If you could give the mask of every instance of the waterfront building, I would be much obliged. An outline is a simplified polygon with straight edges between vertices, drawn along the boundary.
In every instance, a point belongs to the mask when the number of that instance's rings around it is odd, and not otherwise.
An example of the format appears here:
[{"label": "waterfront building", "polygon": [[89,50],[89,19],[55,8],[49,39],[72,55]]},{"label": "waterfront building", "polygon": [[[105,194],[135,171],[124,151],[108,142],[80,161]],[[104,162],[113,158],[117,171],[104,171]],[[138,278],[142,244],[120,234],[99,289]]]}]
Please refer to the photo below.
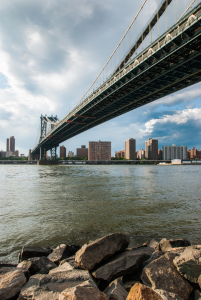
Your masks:
[{"label": "waterfront building", "polygon": [[101,160],[105,161],[110,160],[111,160],[111,142],[107,142],[105,141],[101,142],[100,140],[97,142],[93,142],[95,141],[88,142],[88,160],[98,161]]},{"label": "waterfront building", "polygon": [[135,158],[136,150],[136,140],[132,138],[131,138],[125,141],[125,157],[126,159],[135,160],[136,156]]},{"label": "waterfront building", "polygon": [[17,157],[19,157],[19,150],[15,150],[14,155]]},{"label": "waterfront building", "polygon": [[6,140],[6,157],[9,157],[15,155],[15,140],[14,136],[12,136]]},{"label": "waterfront building", "polygon": [[158,158],[159,160],[162,159],[162,149],[158,149]]},{"label": "waterfront building", "polygon": [[6,151],[0,151],[0,157],[6,157]]},{"label": "waterfront building", "polygon": [[171,146],[163,146],[163,156],[162,154],[163,160],[170,160],[177,159],[184,160],[188,159],[187,148],[187,146],[177,146],[174,144]]},{"label": "waterfront building", "polygon": [[88,147],[87,149],[85,145],[81,145],[81,148],[77,148],[76,151],[76,156],[79,157],[88,157]]},{"label": "waterfront building", "polygon": [[68,153],[68,157],[74,157],[74,152],[73,151],[69,151]]},{"label": "waterfront building", "polygon": [[145,150],[141,149],[142,150],[137,151],[137,158],[140,159],[144,159],[145,157]]},{"label": "waterfront building", "polygon": [[60,158],[65,158],[66,156],[66,147],[64,146],[60,146]]},{"label": "waterfront building", "polygon": [[196,148],[194,146],[192,150],[188,150],[188,158],[191,159],[201,159],[201,150],[194,149]]},{"label": "waterfront building", "polygon": [[158,140],[156,139],[149,138],[149,140],[147,141],[145,141],[145,158],[149,160],[158,160]]},{"label": "waterfront building", "polygon": [[125,150],[122,149],[121,151],[116,151],[115,154],[115,158],[118,158],[123,157],[124,159],[125,155]]}]

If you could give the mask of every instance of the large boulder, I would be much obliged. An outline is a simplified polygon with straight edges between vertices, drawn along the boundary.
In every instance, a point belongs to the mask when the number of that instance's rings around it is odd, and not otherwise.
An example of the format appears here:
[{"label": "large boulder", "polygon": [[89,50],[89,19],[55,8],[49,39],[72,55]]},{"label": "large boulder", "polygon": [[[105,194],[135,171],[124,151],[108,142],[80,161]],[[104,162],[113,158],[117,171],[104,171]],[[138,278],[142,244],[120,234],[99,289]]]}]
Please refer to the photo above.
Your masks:
[{"label": "large boulder", "polygon": [[58,299],[61,292],[68,288],[76,286],[88,280],[92,279],[92,278],[88,271],[78,270],[70,270],[72,271],[61,272],[45,275],[38,274],[31,277],[29,281],[25,284],[20,293],[19,300],[33,299],[38,300],[45,299],[49,300],[50,299]]},{"label": "large boulder", "polygon": [[26,278],[22,269],[12,268],[1,268],[0,271],[0,299],[5,300],[9,299],[17,295],[21,289],[24,284],[25,286],[26,280]]},{"label": "large boulder", "polygon": [[93,242],[89,244],[85,244],[76,254],[75,257],[75,261],[79,266],[80,268],[88,270],[92,270],[93,269],[98,265],[115,254],[117,252],[124,251],[128,246],[130,241],[130,237],[128,235],[121,233],[115,233],[106,236]]},{"label": "large boulder", "polygon": [[187,247],[183,253],[182,253],[178,256],[174,258],[173,262],[177,269],[180,274],[184,277],[191,282],[196,283],[198,283],[198,279],[201,273],[201,246],[199,245],[200,246],[195,246]]},{"label": "large boulder", "polygon": [[26,260],[25,260],[18,264],[17,268],[23,268],[28,270],[30,274],[30,275],[34,275],[38,273],[41,274],[48,274],[48,272],[52,269],[57,267],[58,266],[46,257],[39,257],[37,258],[33,258]]},{"label": "large boulder", "polygon": [[53,250],[49,247],[40,247],[28,246],[24,246],[18,256],[19,263],[20,261],[26,260],[30,258],[39,257],[45,256],[46,258],[52,251]]},{"label": "large boulder", "polygon": [[174,253],[169,253],[167,252],[166,254],[155,260],[146,266],[143,270],[141,278],[144,284],[153,288],[154,289],[161,289],[176,294],[185,300],[187,300],[193,289],[191,285],[180,275],[173,263],[173,259],[178,255]]},{"label": "large boulder", "polygon": [[163,300],[182,300],[184,299],[179,296],[173,293],[168,292],[163,290],[160,290],[156,289],[155,292],[156,292],[160,295]]},{"label": "large boulder", "polygon": [[162,300],[161,296],[152,289],[146,286],[141,284],[142,283],[136,283],[131,289],[128,296],[126,300]]},{"label": "large boulder", "polygon": [[106,281],[110,281],[122,276],[133,273],[139,270],[145,260],[146,260],[150,257],[153,250],[152,248],[146,247],[141,247],[143,248],[138,248],[130,250],[127,250],[119,254],[114,257],[109,261],[94,271],[92,274],[96,279],[101,279]]},{"label": "large boulder", "polygon": [[126,300],[127,296],[128,296],[128,292],[126,291],[120,278],[117,279],[110,283],[108,287],[104,290],[104,292],[107,296],[109,300]]},{"label": "large boulder", "polygon": [[108,300],[108,298],[104,293],[100,291],[92,280],[90,280],[83,282],[83,283],[71,288],[68,288],[61,293],[64,297],[60,299],[65,300],[71,300],[69,299],[78,300]]},{"label": "large boulder", "polygon": [[61,261],[75,254],[80,248],[80,246],[73,245],[69,245],[61,244],[55,249],[53,251],[48,257],[50,260],[58,265]]},{"label": "large boulder", "polygon": [[49,274],[51,274],[61,272],[69,271],[74,269],[71,264],[70,264],[67,262],[64,263],[57,267],[51,270],[50,270]]},{"label": "large boulder", "polygon": [[164,253],[173,248],[182,247],[187,247],[191,245],[191,244],[188,240],[184,239],[169,239],[169,240],[165,238],[161,240],[159,244],[160,244],[161,251],[164,252]]}]

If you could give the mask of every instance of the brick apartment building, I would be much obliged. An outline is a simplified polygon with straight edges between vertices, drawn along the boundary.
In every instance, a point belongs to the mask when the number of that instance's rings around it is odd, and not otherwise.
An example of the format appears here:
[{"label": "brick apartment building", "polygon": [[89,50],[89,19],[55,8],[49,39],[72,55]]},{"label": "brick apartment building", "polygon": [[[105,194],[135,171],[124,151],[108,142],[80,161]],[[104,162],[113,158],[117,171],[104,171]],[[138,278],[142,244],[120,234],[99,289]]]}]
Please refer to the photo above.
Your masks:
[{"label": "brick apartment building", "polygon": [[66,157],[66,147],[64,146],[60,146],[60,158],[62,158]]},{"label": "brick apartment building", "polygon": [[101,160],[104,161],[111,160],[111,142],[107,142],[105,141],[101,142],[100,140],[97,142],[93,142],[93,141],[88,143],[88,160],[97,161]]},{"label": "brick apartment building", "polygon": [[81,148],[77,148],[76,151],[76,156],[79,157],[88,157],[88,147],[87,149],[85,145],[81,145]]}]

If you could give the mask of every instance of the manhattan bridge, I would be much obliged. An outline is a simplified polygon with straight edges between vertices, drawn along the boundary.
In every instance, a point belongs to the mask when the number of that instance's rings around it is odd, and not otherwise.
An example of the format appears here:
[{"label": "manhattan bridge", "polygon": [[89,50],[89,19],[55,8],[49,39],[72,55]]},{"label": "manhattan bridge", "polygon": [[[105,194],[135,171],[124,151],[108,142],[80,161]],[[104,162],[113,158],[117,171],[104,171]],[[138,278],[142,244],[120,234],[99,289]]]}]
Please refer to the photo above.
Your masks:
[{"label": "manhattan bridge", "polygon": [[[50,150],[52,159],[56,158],[56,150],[59,144],[87,130],[118,116],[173,93],[190,86],[201,81],[201,0],[145,0],[133,20],[115,49],[102,69],[82,98],[72,110],[61,120],[52,116],[50,117],[41,115],[40,130],[40,135],[36,142],[35,146],[31,153],[33,158],[38,158],[41,160],[45,158],[46,151]],[[147,22],[147,10],[149,13],[149,19]],[[157,6],[152,5],[157,3]]]}]

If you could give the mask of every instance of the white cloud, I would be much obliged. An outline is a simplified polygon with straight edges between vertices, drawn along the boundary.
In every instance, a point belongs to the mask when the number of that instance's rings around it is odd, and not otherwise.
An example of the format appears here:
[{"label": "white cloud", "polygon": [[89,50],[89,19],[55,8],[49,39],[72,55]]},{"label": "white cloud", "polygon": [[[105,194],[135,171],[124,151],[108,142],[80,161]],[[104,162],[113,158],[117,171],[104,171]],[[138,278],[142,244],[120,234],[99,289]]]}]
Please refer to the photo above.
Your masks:
[{"label": "white cloud", "polygon": [[157,126],[163,126],[169,123],[174,123],[175,125],[184,124],[191,120],[201,125],[201,108],[194,108],[192,109],[188,108],[181,111],[175,111],[174,114],[170,115],[163,115],[161,118],[157,119],[152,119],[149,121],[145,123],[145,130],[142,129],[140,130],[143,135],[151,134]]}]

